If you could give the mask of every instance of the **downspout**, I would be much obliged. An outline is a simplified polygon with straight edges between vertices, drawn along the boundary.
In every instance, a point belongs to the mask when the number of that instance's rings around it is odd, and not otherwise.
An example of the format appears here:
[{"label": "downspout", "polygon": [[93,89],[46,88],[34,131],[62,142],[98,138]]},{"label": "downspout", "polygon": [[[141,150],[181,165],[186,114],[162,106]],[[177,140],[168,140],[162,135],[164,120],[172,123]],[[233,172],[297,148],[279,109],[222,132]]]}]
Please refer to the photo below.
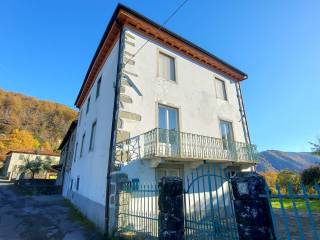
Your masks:
[{"label": "downspout", "polygon": [[[247,144],[251,144],[250,134],[249,131],[246,114],[244,106],[244,104],[241,89],[239,81],[238,83],[237,81],[236,86],[238,99],[239,105],[239,110],[241,115],[241,119],[244,133],[245,133],[245,140]],[[254,165],[253,170],[256,171],[256,163],[254,163]]]},{"label": "downspout", "polygon": [[245,120],[246,132],[247,130],[248,143],[251,144],[250,132],[249,131],[247,119],[246,112],[244,105],[242,94],[240,83],[238,83],[239,87],[240,96],[241,102],[242,107]]},{"label": "downspout", "polygon": [[246,113],[244,107],[244,105],[241,91],[240,84],[239,82],[236,83],[237,97],[238,95],[239,110],[241,115],[241,119],[243,130],[245,134],[245,141],[247,144],[251,144],[250,136],[247,122]]},{"label": "downspout", "polygon": [[121,83],[122,71],[122,59],[123,37],[123,30],[122,25],[117,22],[116,23],[120,30],[119,43],[118,52],[117,75],[115,86],[115,92],[113,108],[112,120],[112,124],[110,140],[109,151],[108,165],[107,174],[106,199],[105,212],[105,226],[106,230],[105,231],[108,236],[109,233],[109,208],[110,190],[111,186],[110,182],[111,176],[111,172],[113,167],[114,147],[114,146],[116,142],[117,124],[118,115],[119,103],[119,96]]}]

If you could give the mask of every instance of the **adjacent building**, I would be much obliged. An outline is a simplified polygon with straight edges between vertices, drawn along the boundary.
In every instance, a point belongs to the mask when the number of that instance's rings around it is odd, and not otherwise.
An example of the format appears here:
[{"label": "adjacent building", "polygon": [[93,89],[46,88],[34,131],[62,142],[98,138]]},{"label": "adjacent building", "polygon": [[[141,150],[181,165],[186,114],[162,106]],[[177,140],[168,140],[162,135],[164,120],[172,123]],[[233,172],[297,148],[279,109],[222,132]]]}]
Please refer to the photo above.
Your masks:
[{"label": "adjacent building", "polygon": [[[40,151],[9,151],[6,155],[5,162],[4,160],[3,174],[6,178],[10,180],[14,180],[19,178],[21,174],[25,174],[20,170],[20,166],[24,165],[27,161],[34,161],[35,159],[39,159],[42,161],[47,161],[51,164],[56,164],[58,163],[60,158],[59,154],[54,153],[50,152]],[[54,179],[57,177],[57,173],[54,171],[48,171],[44,172],[40,172],[34,176],[35,178],[50,179]],[[25,175],[23,176],[26,178],[31,176]]]},{"label": "adjacent building", "polygon": [[71,170],[69,169],[68,181],[64,180],[64,185],[71,190],[70,200],[103,231],[109,221],[108,208],[113,202],[109,199],[112,192],[110,185],[110,178],[114,172],[122,172],[127,174],[129,179],[139,183],[156,183],[162,176],[175,175],[183,178],[193,169],[204,162],[221,163],[230,174],[253,167],[255,162],[255,146],[251,145],[246,116],[240,86],[241,82],[247,78],[246,74],[210,53],[125,6],[119,5],[115,11],[109,23],[88,70],[75,104],[79,109],[79,115],[74,138],[74,150]]},{"label": "adjacent building", "polygon": [[74,154],[76,151],[75,147],[77,147],[75,144],[76,132],[77,120],[76,120],[71,123],[71,124],[67,132],[58,149],[59,150],[61,151],[60,157],[60,161],[58,165],[54,166],[59,172],[57,177],[56,184],[62,186],[62,193],[64,197],[69,198],[70,198],[70,194],[72,190],[72,186],[73,184],[70,177],[71,171],[72,163],[75,159]]}]

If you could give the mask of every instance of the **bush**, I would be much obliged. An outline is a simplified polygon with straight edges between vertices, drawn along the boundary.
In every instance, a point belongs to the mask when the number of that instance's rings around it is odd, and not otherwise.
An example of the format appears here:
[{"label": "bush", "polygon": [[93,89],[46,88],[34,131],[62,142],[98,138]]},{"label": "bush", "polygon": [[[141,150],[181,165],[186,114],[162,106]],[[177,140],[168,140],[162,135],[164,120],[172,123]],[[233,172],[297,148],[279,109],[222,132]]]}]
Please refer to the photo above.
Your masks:
[{"label": "bush", "polygon": [[289,193],[288,188],[290,184],[292,187],[292,193],[296,194],[297,193],[299,192],[301,180],[299,174],[296,172],[295,172],[288,170],[281,170],[283,171],[279,172],[277,179],[277,183],[279,184],[280,188],[283,193]]},{"label": "bush", "polygon": [[312,166],[304,170],[301,174],[301,180],[303,184],[309,187],[312,187],[317,184],[320,184],[320,166]]}]

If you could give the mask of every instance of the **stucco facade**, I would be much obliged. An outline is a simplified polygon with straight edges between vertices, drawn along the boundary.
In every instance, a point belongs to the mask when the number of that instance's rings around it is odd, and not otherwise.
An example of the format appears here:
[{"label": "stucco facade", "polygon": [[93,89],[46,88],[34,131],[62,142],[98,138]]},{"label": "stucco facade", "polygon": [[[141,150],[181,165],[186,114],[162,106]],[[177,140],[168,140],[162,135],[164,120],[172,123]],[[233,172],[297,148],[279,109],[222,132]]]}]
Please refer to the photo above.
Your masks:
[{"label": "stucco facade", "polygon": [[[156,39],[147,35],[153,31],[151,27],[144,33],[138,28],[124,20],[120,25],[122,7],[118,7],[96,52],[76,101],[79,112],[75,141],[74,159],[70,173],[70,200],[90,219],[104,231],[109,204],[114,204],[108,197],[115,193],[111,191],[108,179],[114,170],[128,174],[129,180],[138,179],[140,183],[156,183],[160,175],[167,169],[174,169],[183,179],[194,169],[205,161],[218,162],[225,168],[240,171],[254,165],[247,151],[250,144],[250,139],[240,89],[240,81],[246,78],[245,74],[220,60],[172,34],[173,39],[162,40],[166,33]],[[176,143],[159,141],[159,129],[155,133],[153,143],[157,149],[150,155],[150,142],[139,137],[151,130],[161,128],[159,106],[174,109],[176,116],[176,121],[174,131]],[[202,142],[206,142],[206,147],[215,146],[215,153],[206,150],[206,155],[202,155],[203,149],[198,142],[196,151],[201,153],[197,157],[186,154],[195,151],[190,143],[184,145],[184,156],[180,147],[185,136],[190,140],[196,136]],[[174,81],[160,77],[160,54],[167,56],[174,67]],[[222,142],[221,122],[227,122],[232,139]],[[141,21],[147,24],[154,24],[130,11],[130,13],[122,18],[140,18],[137,24]],[[222,84],[224,97],[218,97],[217,81]],[[224,144],[234,145],[230,142],[237,142],[238,149],[231,147],[236,153],[229,154],[231,148]],[[175,48],[167,43],[172,40],[172,44],[181,42],[181,48]],[[116,153],[119,149],[122,158],[123,153],[127,155],[123,162]],[[170,138],[172,129],[168,129],[164,136]],[[165,151],[159,155],[157,151],[163,147]],[[110,152],[110,144],[114,151]],[[180,153],[173,156],[172,152]],[[191,54],[198,54],[201,58]],[[166,119],[169,121],[169,112]],[[150,138],[150,134],[144,139]]]},{"label": "stucco facade", "polygon": [[[118,52],[119,43],[116,43],[113,48],[109,56],[99,74],[98,80],[101,76],[100,95],[96,98],[97,85],[95,84],[91,89],[83,105],[79,110],[79,114],[75,144],[78,145],[71,171],[70,180],[73,184],[70,199],[80,210],[102,230],[104,230],[105,216],[105,209],[106,183],[108,165],[107,165],[111,132],[114,95],[114,83],[116,80]],[[89,151],[89,144],[91,133],[91,126],[96,121],[96,126],[95,143],[93,149]],[[82,139],[85,134],[84,141],[81,157],[80,155]],[[87,101],[90,96],[90,106],[87,113]],[[79,179],[79,183],[78,190],[76,189],[77,179]]]}]

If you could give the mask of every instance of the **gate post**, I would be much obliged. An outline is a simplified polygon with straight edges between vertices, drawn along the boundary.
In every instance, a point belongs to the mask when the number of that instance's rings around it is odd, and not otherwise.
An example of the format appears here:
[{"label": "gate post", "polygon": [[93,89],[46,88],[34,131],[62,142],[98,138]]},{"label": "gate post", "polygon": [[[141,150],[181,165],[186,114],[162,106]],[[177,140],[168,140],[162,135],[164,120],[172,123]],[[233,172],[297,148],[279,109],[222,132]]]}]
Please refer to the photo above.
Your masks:
[{"label": "gate post", "polygon": [[105,216],[109,218],[109,226],[106,226],[106,232],[109,238],[114,237],[118,230],[119,220],[119,213],[120,203],[119,194],[121,190],[122,190],[124,185],[128,183],[128,177],[126,173],[118,172],[112,172],[110,181],[111,181],[110,185],[111,187],[109,205],[109,216]]},{"label": "gate post", "polygon": [[176,177],[163,177],[159,183],[159,198],[158,202],[159,206],[159,240],[180,240],[184,239],[184,225],[183,202],[183,179]]},{"label": "gate post", "polygon": [[268,201],[266,197],[266,183],[263,177],[254,172],[239,172],[236,176],[231,178],[232,189],[235,200],[234,201],[234,206],[235,214],[239,236],[239,240],[253,240],[257,239],[262,240],[271,240],[276,239],[275,237],[272,219],[271,216],[271,212]]}]

